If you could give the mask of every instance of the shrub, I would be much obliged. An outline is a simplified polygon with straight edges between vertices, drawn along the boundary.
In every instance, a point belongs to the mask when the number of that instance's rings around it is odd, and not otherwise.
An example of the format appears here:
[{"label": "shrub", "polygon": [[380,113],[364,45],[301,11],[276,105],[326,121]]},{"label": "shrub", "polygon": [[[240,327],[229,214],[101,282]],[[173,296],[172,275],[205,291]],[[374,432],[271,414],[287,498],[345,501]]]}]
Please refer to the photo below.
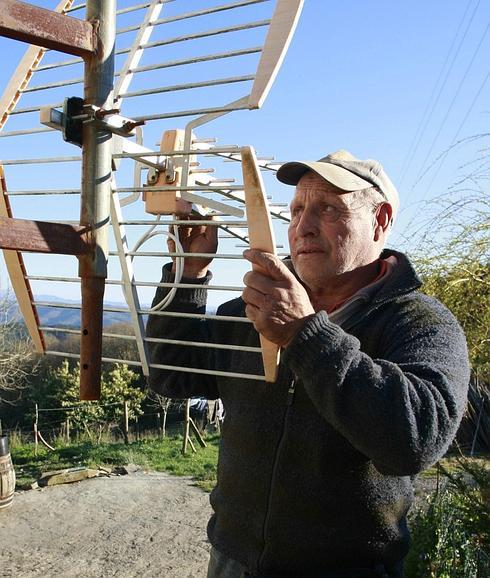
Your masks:
[{"label": "shrub", "polygon": [[490,483],[490,470],[485,462],[459,458],[453,472],[438,463],[439,470],[442,475],[442,484],[438,490],[427,498],[427,507],[417,511],[411,516],[412,547],[406,561],[405,578],[483,578],[490,575]]}]

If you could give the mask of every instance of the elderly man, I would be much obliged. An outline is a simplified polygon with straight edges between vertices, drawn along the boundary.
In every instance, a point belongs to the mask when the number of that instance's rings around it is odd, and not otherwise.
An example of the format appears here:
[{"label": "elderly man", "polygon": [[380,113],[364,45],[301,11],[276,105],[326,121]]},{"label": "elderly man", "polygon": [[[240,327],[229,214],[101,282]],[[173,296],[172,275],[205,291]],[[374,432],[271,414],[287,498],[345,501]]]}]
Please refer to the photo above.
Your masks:
[{"label": "elderly man", "polygon": [[[212,547],[208,578],[238,578],[244,576],[350,578],[382,576],[399,578],[410,543],[406,516],[413,499],[412,478],[444,454],[456,433],[465,405],[469,373],[465,339],[455,317],[437,301],[416,291],[421,284],[405,255],[383,248],[399,204],[396,190],[378,161],[356,159],[347,151],[339,151],[314,162],[295,162],[283,164],[277,175],[280,181],[296,186],[289,229],[290,261],[251,249],[243,255],[261,269],[246,274],[244,296],[222,305],[219,315],[247,315],[254,325],[228,322],[170,321],[151,315],[148,324],[149,335],[196,340],[196,336],[222,343],[258,345],[258,331],[283,348],[276,384],[239,379],[154,370],[150,378],[151,386],[165,395],[179,397],[202,395],[212,398],[221,397],[226,411],[220,450],[217,486],[210,495],[214,513],[207,528]],[[261,360],[253,353],[154,344],[153,362],[259,374]],[[209,282],[208,261],[188,258],[185,265],[186,282],[196,283],[196,289],[179,290],[172,306],[176,311],[203,312],[206,292],[199,286]],[[213,253],[216,249],[215,227],[187,228],[182,236],[186,251]],[[163,281],[172,279],[171,265],[163,268]],[[156,301],[165,294],[159,289]]]}]

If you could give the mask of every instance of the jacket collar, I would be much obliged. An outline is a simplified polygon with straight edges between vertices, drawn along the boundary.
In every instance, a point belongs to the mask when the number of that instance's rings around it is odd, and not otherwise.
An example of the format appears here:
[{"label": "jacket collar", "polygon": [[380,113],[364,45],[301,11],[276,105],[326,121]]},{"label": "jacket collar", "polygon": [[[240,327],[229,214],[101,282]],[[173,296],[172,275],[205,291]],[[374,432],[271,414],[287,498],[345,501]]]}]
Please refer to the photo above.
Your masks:
[{"label": "jacket collar", "polygon": [[422,283],[411,263],[405,254],[391,249],[384,249],[380,256],[383,259],[393,256],[397,259],[397,264],[387,279],[378,292],[372,297],[371,306],[378,306],[392,299],[419,289]]}]

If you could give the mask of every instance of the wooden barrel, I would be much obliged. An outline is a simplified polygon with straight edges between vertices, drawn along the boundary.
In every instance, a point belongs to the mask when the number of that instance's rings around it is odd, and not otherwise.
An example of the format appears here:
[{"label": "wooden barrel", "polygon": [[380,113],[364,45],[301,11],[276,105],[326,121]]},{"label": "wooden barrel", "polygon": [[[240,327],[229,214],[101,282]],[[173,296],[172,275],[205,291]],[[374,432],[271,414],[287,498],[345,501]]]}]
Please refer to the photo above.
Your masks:
[{"label": "wooden barrel", "polygon": [[15,488],[15,473],[9,451],[8,439],[5,435],[0,438],[0,510],[5,509],[11,506]]}]

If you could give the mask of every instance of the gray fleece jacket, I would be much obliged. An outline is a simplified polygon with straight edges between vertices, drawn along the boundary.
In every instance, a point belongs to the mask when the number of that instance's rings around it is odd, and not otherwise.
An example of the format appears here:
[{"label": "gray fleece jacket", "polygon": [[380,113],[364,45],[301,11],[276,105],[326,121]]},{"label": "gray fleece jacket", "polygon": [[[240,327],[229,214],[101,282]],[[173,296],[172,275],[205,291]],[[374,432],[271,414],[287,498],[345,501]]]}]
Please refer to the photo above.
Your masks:
[{"label": "gray fleece jacket", "polygon": [[[218,550],[246,566],[252,574],[263,576],[321,576],[328,570],[348,572],[342,576],[358,576],[351,568],[394,567],[408,552],[409,538],[406,516],[413,499],[412,477],[441,457],[452,442],[464,410],[470,372],[464,335],[453,315],[439,302],[416,291],[420,283],[407,258],[401,253],[386,250],[382,257],[395,255],[399,264],[346,329],[332,322],[323,310],[312,317],[282,353],[278,379],[274,384],[246,379],[193,374],[154,368],[150,373],[150,387],[169,397],[203,396],[222,399],[226,414],[221,439],[217,486],[210,495],[214,513],[208,525],[209,540]],[[147,327],[147,335],[177,339],[258,346],[260,342],[252,324],[217,320],[176,319],[151,315]],[[152,363],[253,374],[263,373],[260,353],[152,344]],[[180,289],[171,307],[174,311],[205,312],[206,291],[196,285],[196,289]],[[244,304],[240,298],[226,303],[217,310],[219,315],[244,316]],[[163,282],[172,279],[168,269],[164,267]],[[164,290],[159,289],[154,302],[164,297]]]}]

